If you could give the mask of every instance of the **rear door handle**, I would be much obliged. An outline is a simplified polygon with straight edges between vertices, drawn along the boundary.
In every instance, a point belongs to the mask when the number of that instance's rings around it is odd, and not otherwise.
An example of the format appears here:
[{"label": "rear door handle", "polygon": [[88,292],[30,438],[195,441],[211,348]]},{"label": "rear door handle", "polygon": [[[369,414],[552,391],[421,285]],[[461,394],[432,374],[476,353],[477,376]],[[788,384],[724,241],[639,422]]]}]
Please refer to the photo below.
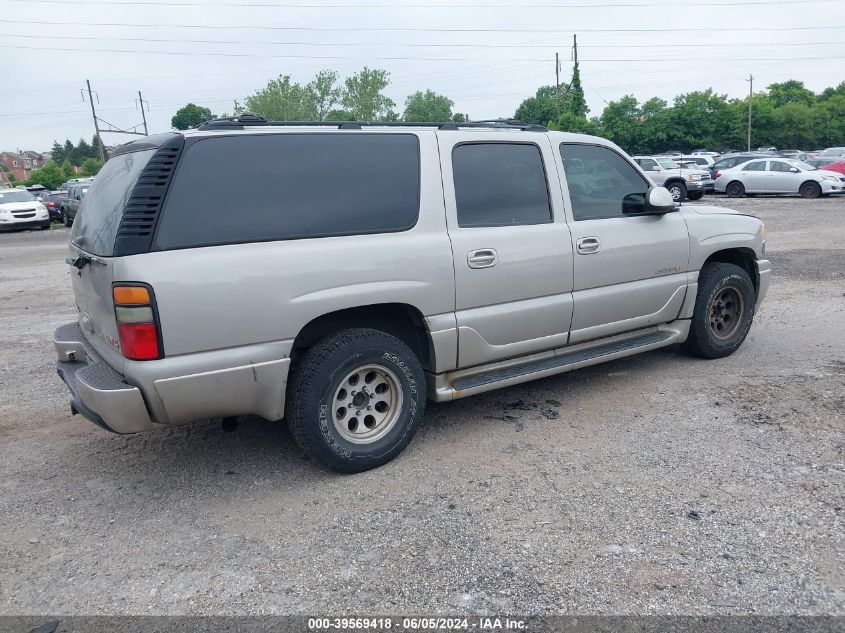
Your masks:
[{"label": "rear door handle", "polygon": [[585,237],[577,240],[576,244],[577,250],[579,254],[592,254],[600,251],[600,243],[598,237]]},{"label": "rear door handle", "polygon": [[496,250],[489,248],[470,251],[467,255],[468,266],[475,269],[488,268],[495,266],[497,262],[497,255]]}]

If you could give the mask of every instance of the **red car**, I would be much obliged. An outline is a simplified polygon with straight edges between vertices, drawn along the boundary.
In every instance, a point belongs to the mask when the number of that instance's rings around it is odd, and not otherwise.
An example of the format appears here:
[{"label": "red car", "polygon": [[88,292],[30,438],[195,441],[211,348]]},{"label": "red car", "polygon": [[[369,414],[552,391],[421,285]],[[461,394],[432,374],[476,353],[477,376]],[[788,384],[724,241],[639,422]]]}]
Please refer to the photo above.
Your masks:
[{"label": "red car", "polygon": [[833,162],[826,164],[821,164],[817,165],[818,168],[823,170],[836,172],[845,175],[845,158],[840,158],[832,160]]}]

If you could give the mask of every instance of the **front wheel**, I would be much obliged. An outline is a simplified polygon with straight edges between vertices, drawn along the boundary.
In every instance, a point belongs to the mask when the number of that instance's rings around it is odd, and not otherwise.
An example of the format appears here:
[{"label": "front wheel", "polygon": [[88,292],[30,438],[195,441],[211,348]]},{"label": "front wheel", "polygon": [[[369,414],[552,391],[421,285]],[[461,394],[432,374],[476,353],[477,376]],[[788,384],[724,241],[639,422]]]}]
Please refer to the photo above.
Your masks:
[{"label": "front wheel", "polygon": [[755,300],[755,291],[748,273],[742,268],[734,264],[714,262],[705,265],[699,275],[697,296],[689,335],[685,344],[688,351],[700,357],[711,359],[728,356],[738,349],[745,339],[752,323]]},{"label": "front wheel", "polygon": [[822,191],[820,186],[817,182],[809,181],[802,184],[799,190],[800,195],[804,198],[818,198],[822,195]]},{"label": "front wheel", "polygon": [[696,191],[694,192],[689,192],[688,195],[688,199],[694,201],[696,201],[702,199],[704,195],[704,191]]},{"label": "front wheel", "polygon": [[286,416],[295,439],[305,452],[329,469],[344,473],[362,472],[382,465],[396,457],[410,441],[418,428],[426,407],[425,375],[418,358],[406,344],[392,335],[373,329],[356,328],[342,331],[323,340],[310,349],[292,371],[293,377],[289,384]]},{"label": "front wheel", "polygon": [[667,186],[667,188],[675,202],[683,202],[687,197],[687,188],[683,182],[673,182]]}]

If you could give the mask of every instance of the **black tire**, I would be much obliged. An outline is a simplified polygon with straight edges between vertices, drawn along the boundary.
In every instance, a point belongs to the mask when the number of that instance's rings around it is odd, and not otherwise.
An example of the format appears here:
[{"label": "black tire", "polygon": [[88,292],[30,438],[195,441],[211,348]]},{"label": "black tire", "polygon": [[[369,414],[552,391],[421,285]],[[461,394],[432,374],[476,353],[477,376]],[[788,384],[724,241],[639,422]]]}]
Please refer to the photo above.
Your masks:
[{"label": "black tire", "polygon": [[49,221],[46,223],[41,225],[40,228],[42,230],[46,230],[50,229],[50,221]]},{"label": "black tire", "polygon": [[[286,416],[295,440],[306,453],[327,468],[340,473],[357,473],[381,466],[396,457],[408,444],[418,429],[426,408],[426,383],[422,366],[413,351],[399,339],[382,331],[362,328],[346,329],[324,339],[309,350],[292,370],[292,376],[287,391]],[[354,433],[352,423],[357,431],[360,416],[363,420],[373,417],[359,404],[336,408],[338,395],[345,392],[344,386],[353,394],[356,383],[345,382],[360,369],[374,373],[368,368],[375,368],[389,389],[395,389],[396,409],[388,417],[381,435],[355,443],[344,436]],[[378,409],[379,402],[375,402],[377,389],[382,385],[374,383],[375,387],[368,393],[363,382],[360,392]],[[362,425],[363,432],[377,433],[378,426],[367,432]],[[347,418],[354,410],[356,419]]]},{"label": "black tire", "polygon": [[681,181],[677,181],[671,183],[666,186],[673,198],[674,202],[683,202],[687,197],[687,189],[685,184]]},{"label": "black tire", "polygon": [[736,198],[745,196],[745,187],[741,182],[737,181],[733,181],[728,184],[726,188],[726,192],[729,197]]},{"label": "black tire", "polygon": [[688,192],[687,197],[688,195],[688,199],[694,201],[702,199],[704,196],[704,192],[702,191],[698,191],[694,192]]},{"label": "black tire", "polygon": [[817,182],[813,181],[808,181],[803,183],[799,189],[799,194],[804,198],[818,198],[822,195],[822,191],[821,187]]},{"label": "black tire", "polygon": [[[751,279],[744,269],[734,264],[714,262],[705,265],[699,275],[697,296],[689,336],[684,345],[688,351],[702,358],[713,359],[728,356],[737,350],[745,339],[752,324],[756,295]],[[735,309],[738,298],[740,304],[728,320],[724,320],[731,308],[723,297],[732,297]]]},{"label": "black tire", "polygon": [[65,209],[61,209],[61,220],[65,227],[71,227],[73,223],[73,220],[71,220],[67,213]]}]

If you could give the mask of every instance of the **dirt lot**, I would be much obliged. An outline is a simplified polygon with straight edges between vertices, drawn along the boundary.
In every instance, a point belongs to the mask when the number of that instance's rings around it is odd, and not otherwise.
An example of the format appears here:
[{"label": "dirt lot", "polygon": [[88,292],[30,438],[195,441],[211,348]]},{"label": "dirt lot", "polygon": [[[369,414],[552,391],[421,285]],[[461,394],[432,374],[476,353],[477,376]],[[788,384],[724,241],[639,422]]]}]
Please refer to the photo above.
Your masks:
[{"label": "dirt lot", "polygon": [[214,422],[126,437],[110,435],[69,411],[69,398],[54,369],[52,329],[75,316],[64,252],[67,229],[0,235],[0,614],[479,613],[722,614],[749,613],[845,614],[845,200],[770,199],[731,200],[709,197],[705,202],[740,208],[767,221],[774,274],[770,294],[743,348],[729,359],[703,362],[672,348],[449,404],[431,405],[422,431],[402,457],[381,469],[350,477],[322,472],[303,459],[284,424],[247,420],[231,435]]}]

